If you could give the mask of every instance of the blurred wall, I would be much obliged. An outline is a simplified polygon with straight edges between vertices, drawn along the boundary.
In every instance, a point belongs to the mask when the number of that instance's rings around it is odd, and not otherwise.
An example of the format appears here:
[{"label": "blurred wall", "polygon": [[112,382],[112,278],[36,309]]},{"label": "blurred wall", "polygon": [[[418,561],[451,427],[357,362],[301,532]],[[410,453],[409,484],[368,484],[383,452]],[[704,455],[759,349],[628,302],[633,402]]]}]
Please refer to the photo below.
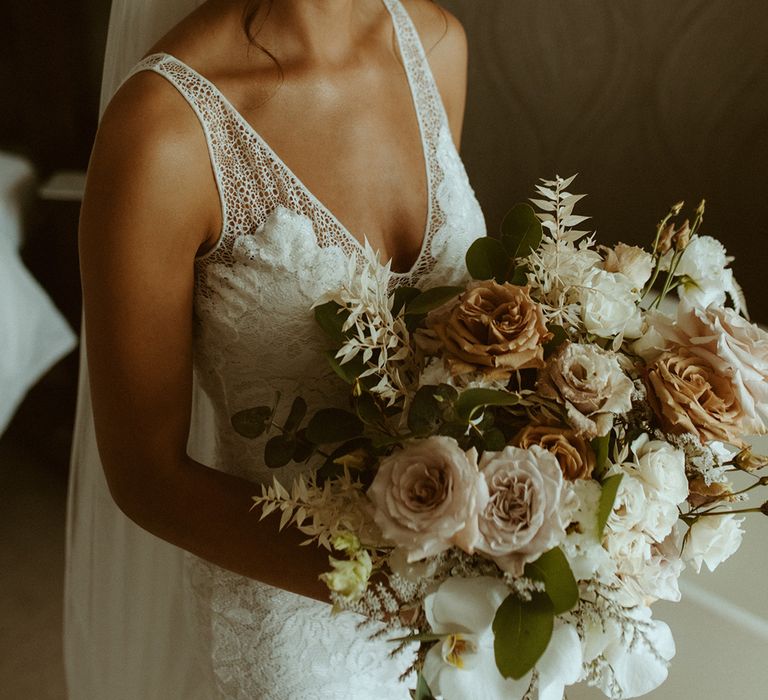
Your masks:
[{"label": "blurred wall", "polygon": [[602,241],[646,242],[671,203],[684,198],[693,210],[701,197],[708,199],[703,232],[720,238],[735,258],[734,272],[746,291],[753,319],[768,322],[768,297],[764,284],[768,267],[768,218],[763,210],[768,196],[768,3],[755,0],[441,0],[465,24],[470,44],[469,92],[462,154],[492,232],[510,205],[528,198],[538,178],[581,173],[570,190],[590,195],[577,206],[579,213],[593,216],[591,223]]}]

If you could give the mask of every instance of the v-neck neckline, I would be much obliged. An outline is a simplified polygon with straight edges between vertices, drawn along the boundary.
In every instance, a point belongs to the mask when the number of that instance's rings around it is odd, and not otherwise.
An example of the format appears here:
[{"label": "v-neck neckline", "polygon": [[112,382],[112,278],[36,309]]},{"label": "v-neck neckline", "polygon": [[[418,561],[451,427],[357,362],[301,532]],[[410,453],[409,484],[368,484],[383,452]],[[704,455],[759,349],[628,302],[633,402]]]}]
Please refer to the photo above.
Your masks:
[{"label": "v-neck neckline", "polygon": [[[147,56],[144,60],[148,60],[154,57],[166,57],[176,62],[205,84],[222,103],[249,136],[307,197],[320,213],[334,224],[345,238],[349,240],[361,257],[365,254],[367,238],[364,234],[362,240],[353,235],[329,207],[324,204],[275,151],[263,137],[221,91],[215,84],[176,56],[166,52],[161,52]],[[434,186],[431,175],[431,157],[427,142],[425,119],[420,103],[410,61],[406,58],[405,43],[401,21],[395,14],[392,4],[398,0],[381,0],[390,16],[396,36],[399,55],[406,74],[415,116],[419,129],[426,184],[426,216],[419,253],[406,271],[389,270],[391,275],[397,277],[408,277],[416,272],[425,255],[434,231],[432,231]],[[391,265],[391,258],[381,265]],[[410,39],[418,41],[417,36]],[[375,251],[381,256],[381,251]]]}]

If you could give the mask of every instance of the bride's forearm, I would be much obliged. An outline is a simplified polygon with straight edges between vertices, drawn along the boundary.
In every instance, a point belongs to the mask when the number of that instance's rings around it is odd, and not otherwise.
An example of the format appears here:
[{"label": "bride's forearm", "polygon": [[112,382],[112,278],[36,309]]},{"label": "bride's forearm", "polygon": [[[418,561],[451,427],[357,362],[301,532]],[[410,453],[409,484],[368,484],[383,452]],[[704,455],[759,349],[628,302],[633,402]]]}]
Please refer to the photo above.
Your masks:
[{"label": "bride's forearm", "polygon": [[273,515],[261,520],[258,510],[251,510],[252,496],[258,493],[258,487],[247,480],[212,469],[188,458],[184,463],[171,471],[164,469],[150,484],[131,482],[122,486],[110,484],[115,499],[121,509],[140,526],[159,537],[217,565],[237,573],[317,600],[328,601],[328,590],[317,577],[328,568],[328,552],[313,545],[299,546],[307,538],[293,527],[278,532],[279,516]]}]

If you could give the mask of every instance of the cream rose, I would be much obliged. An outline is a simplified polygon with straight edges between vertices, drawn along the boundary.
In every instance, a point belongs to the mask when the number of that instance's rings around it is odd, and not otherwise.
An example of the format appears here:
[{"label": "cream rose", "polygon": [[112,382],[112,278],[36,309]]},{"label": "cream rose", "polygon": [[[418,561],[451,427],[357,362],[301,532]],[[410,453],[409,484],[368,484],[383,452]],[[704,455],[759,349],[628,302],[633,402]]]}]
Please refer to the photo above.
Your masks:
[{"label": "cream rose", "polygon": [[546,551],[558,545],[564,537],[569,520],[565,503],[569,492],[556,458],[549,452],[537,446],[526,449],[509,446],[500,452],[485,452],[480,461],[480,470],[487,484],[489,497],[484,507],[479,510],[476,549],[488,555],[504,570],[515,576],[521,575],[526,563],[533,561]]},{"label": "cream rose", "polygon": [[708,359],[696,356],[687,348],[680,347],[664,353],[647,368],[648,399],[651,406],[665,430],[675,434],[694,433],[704,442],[719,440],[740,445],[752,418],[746,413],[738,395],[728,377],[721,374],[711,365]]},{"label": "cream rose", "polygon": [[629,338],[638,338],[642,332],[642,315],[638,304],[639,296],[631,280],[622,274],[607,272],[603,270],[594,270],[587,279],[580,295],[583,322],[587,331],[601,338],[608,338],[619,335]]},{"label": "cream rose", "polygon": [[628,412],[632,408],[631,398],[634,384],[623,372],[615,355],[610,354],[593,345],[565,343],[549,359],[539,378],[537,387],[544,397],[556,400],[565,405],[568,421],[578,435],[588,439],[606,434],[613,425],[613,415]]},{"label": "cream rose", "polygon": [[451,374],[455,375],[479,372],[497,378],[508,378],[515,370],[543,366],[543,344],[552,336],[547,329],[541,307],[531,299],[529,288],[489,280],[477,283],[459,296],[457,301],[430,314],[427,320],[427,335],[422,334],[422,346],[441,353]]},{"label": "cream rose", "polygon": [[693,356],[700,358],[720,376],[728,378],[746,415],[743,426],[744,432],[763,433],[768,432],[768,334],[756,325],[750,323],[732,309],[712,306],[706,309],[697,308],[685,302],[680,302],[675,321],[662,316],[656,319],[656,328],[669,345],[683,347]]},{"label": "cream rose", "polygon": [[632,443],[632,449],[635,455],[635,461],[624,466],[631,469],[652,493],[654,497],[675,505],[679,504],[685,501],[688,495],[688,481],[685,470],[685,455],[684,451],[663,440],[651,440],[647,434],[643,434]]},{"label": "cream rose", "polygon": [[574,481],[578,479],[589,479],[595,466],[595,455],[589,443],[583,438],[578,436],[573,430],[547,426],[528,426],[517,434],[513,440],[515,446],[526,449],[533,445],[537,445],[552,453],[559,462],[564,478],[570,481]]},{"label": "cream rose", "polygon": [[469,552],[477,538],[477,511],[485,506],[488,497],[484,479],[479,473],[474,449],[465,453],[451,437],[434,436],[411,444],[382,460],[373,482],[367,493],[373,505],[373,517],[386,539],[407,552],[407,560],[411,562],[434,555],[455,545]]}]

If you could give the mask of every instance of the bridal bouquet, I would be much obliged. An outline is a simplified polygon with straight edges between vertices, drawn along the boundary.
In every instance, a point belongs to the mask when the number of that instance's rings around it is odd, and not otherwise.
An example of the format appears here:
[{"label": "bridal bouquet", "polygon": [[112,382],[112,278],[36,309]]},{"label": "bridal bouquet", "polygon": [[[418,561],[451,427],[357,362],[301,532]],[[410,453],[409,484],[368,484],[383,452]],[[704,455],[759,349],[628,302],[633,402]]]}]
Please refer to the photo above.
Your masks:
[{"label": "bridal bouquet", "polygon": [[[286,421],[266,443],[265,460],[272,467],[316,459],[315,467],[287,488],[276,480],[254,499],[263,516],[281,511],[280,527],[294,527],[334,553],[324,579],[335,606],[383,622],[396,651],[415,644],[416,697],[561,700],[566,686],[583,681],[618,700],[648,693],[664,681],[675,647],[668,625],[653,618],[650,605],[658,599],[679,601],[678,579],[684,567],[714,569],[741,545],[745,512],[768,512],[768,506],[747,504],[747,492],[768,484],[767,458],[753,454],[744,437],[768,430],[768,335],[750,322],[722,244],[701,232],[703,202],[690,222],[678,223],[683,204],[676,204],[658,226],[651,248],[599,245],[572,210],[581,197],[566,191],[574,178],[542,181],[531,204],[516,205],[504,220],[500,237],[477,239],[465,256],[471,282],[461,287],[392,288],[390,272],[369,248],[362,269],[351,262],[347,284],[314,307],[317,321],[329,337],[331,366],[350,387],[349,408],[324,407],[305,422],[307,404],[296,396]],[[234,427],[254,438],[273,426],[274,407],[256,407],[233,416]],[[676,306],[663,302],[673,289],[680,299]]]}]

